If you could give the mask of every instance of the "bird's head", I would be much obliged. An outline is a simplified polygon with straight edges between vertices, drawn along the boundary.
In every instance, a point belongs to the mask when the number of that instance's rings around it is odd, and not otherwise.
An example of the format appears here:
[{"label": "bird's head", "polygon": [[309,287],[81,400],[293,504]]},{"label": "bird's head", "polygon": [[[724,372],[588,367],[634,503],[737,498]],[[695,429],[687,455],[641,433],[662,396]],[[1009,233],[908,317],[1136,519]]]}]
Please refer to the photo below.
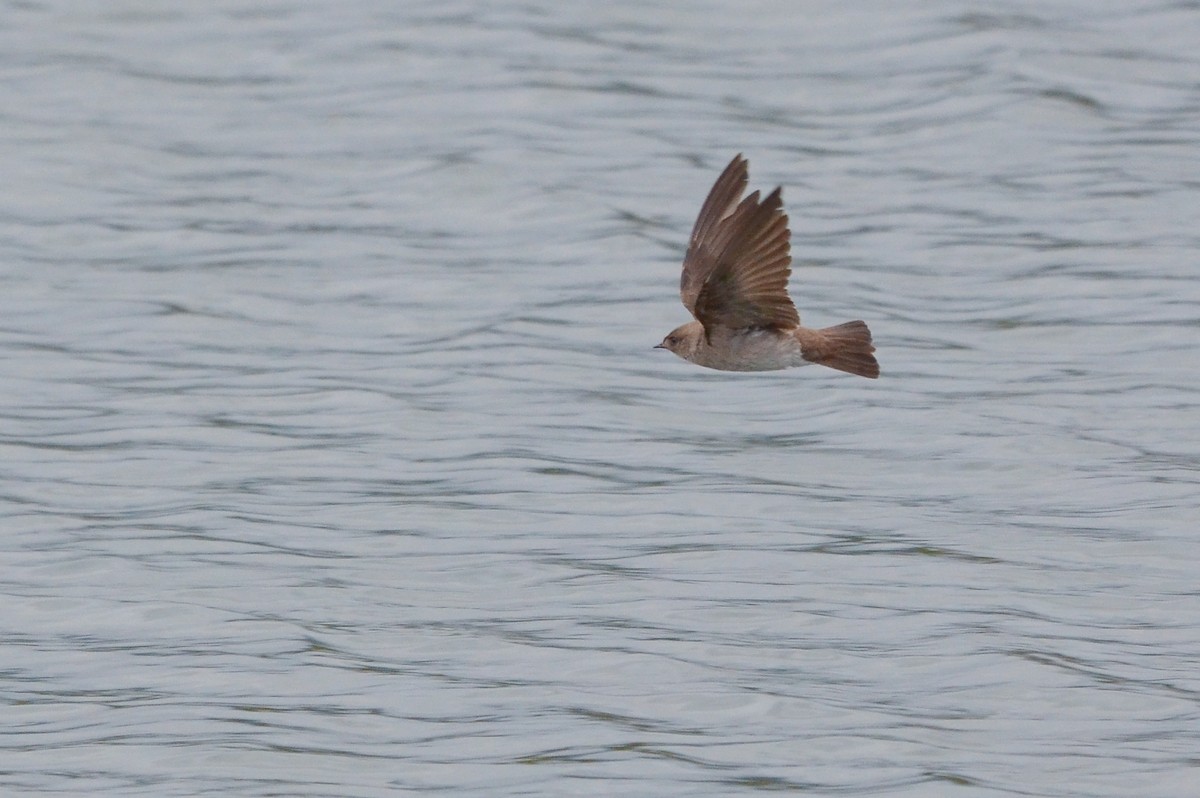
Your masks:
[{"label": "bird's head", "polygon": [[692,356],[703,337],[703,328],[698,322],[694,321],[677,328],[668,334],[661,343],[654,347],[668,350],[686,360],[691,360]]}]

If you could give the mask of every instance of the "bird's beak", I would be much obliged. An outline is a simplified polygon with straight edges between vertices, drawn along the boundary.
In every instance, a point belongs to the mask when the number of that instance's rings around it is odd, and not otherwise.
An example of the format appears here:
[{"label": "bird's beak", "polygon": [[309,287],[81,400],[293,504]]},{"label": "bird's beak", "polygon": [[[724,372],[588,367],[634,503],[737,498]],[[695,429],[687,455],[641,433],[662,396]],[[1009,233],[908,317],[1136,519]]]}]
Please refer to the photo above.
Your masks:
[{"label": "bird's beak", "polygon": [[660,344],[654,346],[653,349],[664,349],[666,348],[664,344],[660,342]]}]

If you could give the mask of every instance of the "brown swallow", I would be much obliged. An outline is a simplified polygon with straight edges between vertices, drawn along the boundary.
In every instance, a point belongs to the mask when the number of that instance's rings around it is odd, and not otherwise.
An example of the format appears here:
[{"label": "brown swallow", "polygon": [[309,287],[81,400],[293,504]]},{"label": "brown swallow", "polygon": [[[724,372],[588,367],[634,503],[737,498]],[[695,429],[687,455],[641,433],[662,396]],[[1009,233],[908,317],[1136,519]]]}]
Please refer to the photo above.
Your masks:
[{"label": "brown swallow", "polygon": [[690,362],[713,369],[733,371],[760,371],[781,369],[815,363],[872,379],[880,376],[871,334],[864,321],[852,321],[828,328],[814,329],[801,326],[799,315],[786,290],[791,268],[790,233],[779,186],[760,202],[758,190],[742,198],[748,183],[748,162],[739,154],[732,160],[714,184],[697,217],[683,265],[681,284],[681,301],[696,319],[673,330],[656,348],[664,348]]}]

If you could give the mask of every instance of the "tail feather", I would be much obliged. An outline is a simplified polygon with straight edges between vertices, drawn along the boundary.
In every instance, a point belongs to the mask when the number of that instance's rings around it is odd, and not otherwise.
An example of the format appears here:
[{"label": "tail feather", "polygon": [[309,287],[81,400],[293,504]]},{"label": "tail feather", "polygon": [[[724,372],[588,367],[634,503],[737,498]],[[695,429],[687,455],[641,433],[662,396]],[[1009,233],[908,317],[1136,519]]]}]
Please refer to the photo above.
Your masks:
[{"label": "tail feather", "polygon": [[813,331],[812,340],[803,342],[803,356],[806,360],[849,373],[873,379],[878,378],[880,372],[878,363],[873,354],[875,350],[869,328],[863,321],[852,321],[838,325]]}]

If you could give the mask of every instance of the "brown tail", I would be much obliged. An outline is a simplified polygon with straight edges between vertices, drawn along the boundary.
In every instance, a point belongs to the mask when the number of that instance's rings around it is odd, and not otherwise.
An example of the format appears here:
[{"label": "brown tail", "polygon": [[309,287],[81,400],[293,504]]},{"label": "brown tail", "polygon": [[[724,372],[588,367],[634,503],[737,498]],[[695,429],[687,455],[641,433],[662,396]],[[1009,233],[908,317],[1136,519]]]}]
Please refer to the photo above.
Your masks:
[{"label": "brown tail", "polygon": [[803,357],[807,360],[832,368],[868,378],[878,378],[880,372],[878,362],[872,354],[875,350],[870,331],[864,321],[852,321],[831,327],[815,330],[807,330],[807,334],[801,340]]}]

